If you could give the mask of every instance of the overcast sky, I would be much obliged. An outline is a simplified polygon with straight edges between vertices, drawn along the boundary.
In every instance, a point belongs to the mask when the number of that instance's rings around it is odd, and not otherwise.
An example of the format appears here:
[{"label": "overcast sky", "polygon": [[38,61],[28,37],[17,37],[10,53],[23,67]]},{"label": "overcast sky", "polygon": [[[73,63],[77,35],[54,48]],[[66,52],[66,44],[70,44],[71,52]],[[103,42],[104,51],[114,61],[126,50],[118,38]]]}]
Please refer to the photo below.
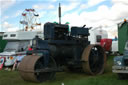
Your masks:
[{"label": "overcast sky", "polygon": [[89,27],[97,27],[101,26],[113,35],[116,35],[117,23],[122,22],[124,18],[127,18],[128,20],[128,0],[0,0],[0,31],[14,31],[20,29],[20,25],[21,26],[19,22],[20,21],[22,17],[21,15],[27,7],[28,8],[32,8],[36,10],[36,11],[40,16],[40,21],[42,24],[42,25],[47,22],[52,22],[57,21],[58,23],[58,4],[60,1],[62,8],[61,6],[62,12],[62,23],[70,22],[70,26],[82,26],[85,24]]}]

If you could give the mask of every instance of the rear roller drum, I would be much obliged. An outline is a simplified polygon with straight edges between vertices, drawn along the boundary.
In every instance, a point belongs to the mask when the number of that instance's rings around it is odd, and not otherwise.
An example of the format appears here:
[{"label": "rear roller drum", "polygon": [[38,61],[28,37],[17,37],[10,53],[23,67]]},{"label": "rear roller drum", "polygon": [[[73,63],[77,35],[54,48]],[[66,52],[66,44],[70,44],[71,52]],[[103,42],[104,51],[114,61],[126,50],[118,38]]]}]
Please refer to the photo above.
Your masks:
[{"label": "rear roller drum", "polygon": [[99,45],[91,45],[87,46],[84,50],[84,51],[82,55],[82,61],[83,61],[82,65],[84,72],[88,73],[89,74],[95,75],[98,74],[102,74],[104,71],[105,66],[106,62],[106,55],[103,48]]},{"label": "rear roller drum", "polygon": [[[40,82],[45,82],[43,81],[49,80],[53,78],[54,78],[56,72],[54,71],[50,71],[48,70],[47,72],[46,68],[44,68],[44,61],[43,63],[44,59],[43,61],[44,58],[43,57],[30,55],[31,56],[25,56],[21,63],[20,64],[18,69],[20,74],[23,79],[27,81]],[[54,68],[55,69],[56,68],[56,64],[54,60],[50,57],[49,63],[47,67],[49,67],[47,69],[51,69]]]}]

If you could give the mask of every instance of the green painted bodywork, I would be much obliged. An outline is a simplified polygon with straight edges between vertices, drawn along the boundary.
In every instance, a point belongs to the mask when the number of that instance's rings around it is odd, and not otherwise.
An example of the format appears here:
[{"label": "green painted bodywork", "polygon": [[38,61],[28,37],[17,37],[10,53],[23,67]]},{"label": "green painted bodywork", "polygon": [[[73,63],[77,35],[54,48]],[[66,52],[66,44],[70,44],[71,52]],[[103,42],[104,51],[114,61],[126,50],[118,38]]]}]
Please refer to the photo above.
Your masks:
[{"label": "green painted bodywork", "polygon": [[0,52],[4,52],[3,51],[7,43],[7,41],[6,40],[2,40],[2,36],[0,36]]},{"label": "green painted bodywork", "polygon": [[118,25],[118,45],[119,53],[122,54],[123,54],[126,41],[128,40],[128,22],[124,22],[119,24]]}]

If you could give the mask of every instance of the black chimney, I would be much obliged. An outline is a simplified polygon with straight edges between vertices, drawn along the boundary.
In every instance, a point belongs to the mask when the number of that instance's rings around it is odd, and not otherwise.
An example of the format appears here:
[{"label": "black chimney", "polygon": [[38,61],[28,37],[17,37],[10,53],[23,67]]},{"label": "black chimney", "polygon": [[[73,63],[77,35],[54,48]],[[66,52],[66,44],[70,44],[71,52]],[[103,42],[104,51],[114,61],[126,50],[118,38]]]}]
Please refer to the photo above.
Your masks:
[{"label": "black chimney", "polygon": [[59,2],[59,24],[61,24],[61,4]]}]

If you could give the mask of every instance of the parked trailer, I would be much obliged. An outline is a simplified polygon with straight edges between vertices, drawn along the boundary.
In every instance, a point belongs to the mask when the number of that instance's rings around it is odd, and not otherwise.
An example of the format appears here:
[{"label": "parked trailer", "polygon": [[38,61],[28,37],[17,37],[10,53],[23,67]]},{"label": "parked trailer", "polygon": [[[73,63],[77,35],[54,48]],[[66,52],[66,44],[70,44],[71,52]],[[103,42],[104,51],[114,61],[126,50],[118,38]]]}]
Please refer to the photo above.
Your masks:
[{"label": "parked trailer", "polygon": [[100,29],[95,29],[93,30],[92,28],[90,31],[89,29],[90,37],[89,35],[89,40],[91,44],[100,44],[101,40],[101,39],[105,39],[108,38],[108,34],[106,30]]},{"label": "parked trailer", "polygon": [[110,39],[108,38],[108,34],[106,30],[100,29],[91,29],[90,31],[89,29],[90,37],[89,35],[89,40],[91,44],[98,44],[102,46],[105,50],[106,52],[110,52],[112,47],[111,48],[112,44],[112,39]]}]

